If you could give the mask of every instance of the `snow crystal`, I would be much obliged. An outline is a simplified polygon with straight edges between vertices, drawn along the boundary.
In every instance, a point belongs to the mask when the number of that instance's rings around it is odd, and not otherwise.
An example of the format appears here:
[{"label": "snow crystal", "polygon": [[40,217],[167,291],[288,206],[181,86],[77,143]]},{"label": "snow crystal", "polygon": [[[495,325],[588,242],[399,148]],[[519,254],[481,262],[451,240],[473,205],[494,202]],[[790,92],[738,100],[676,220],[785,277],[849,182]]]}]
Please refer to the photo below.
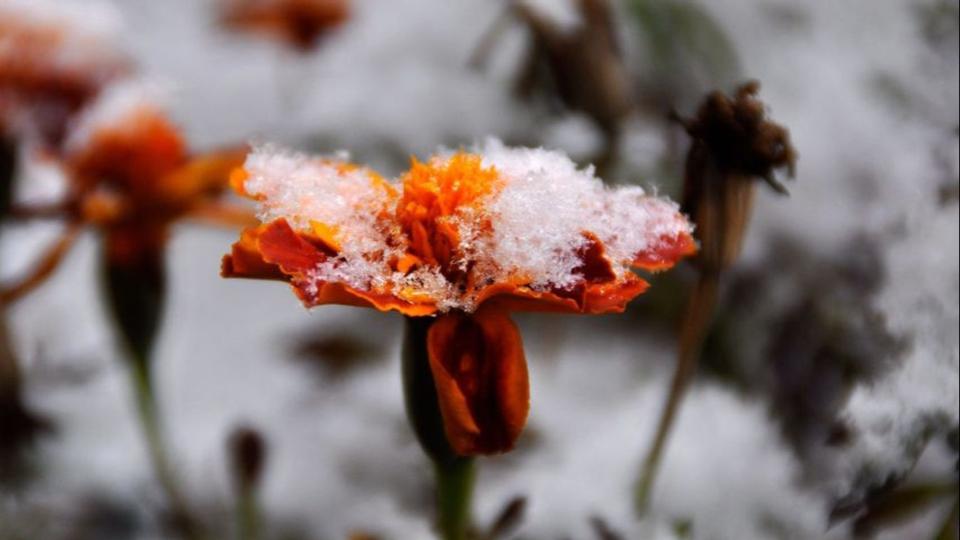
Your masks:
[{"label": "snow crystal", "polygon": [[682,232],[690,232],[689,225],[679,212],[677,205],[667,200],[647,196],[641,187],[607,188],[594,174],[592,167],[580,169],[563,153],[540,149],[508,148],[498,141],[489,139],[482,150],[487,162],[511,180],[490,205],[495,231],[490,247],[494,260],[507,261],[517,272],[536,276],[534,283],[539,286],[569,287],[576,279],[572,271],[582,262],[576,252],[585,245],[584,231],[593,232],[606,247],[607,255],[622,273],[637,254],[656,248],[660,237],[674,237]]},{"label": "snow crystal", "polygon": [[[577,270],[583,265],[580,253],[589,241],[584,233],[592,233],[607,247],[606,253],[618,276],[625,276],[637,254],[656,249],[662,238],[673,239],[691,229],[674,203],[646,195],[640,187],[607,188],[589,167],[581,170],[564,154],[543,149],[509,148],[493,138],[475,150],[483,157],[483,167],[494,167],[503,185],[488,195],[479,206],[461,206],[448,219],[458,228],[459,240],[452,263],[463,270],[474,272],[476,287],[507,280],[524,282],[534,290],[569,289],[584,280]],[[259,146],[247,157],[245,190],[260,201],[259,219],[266,222],[285,217],[293,227],[308,231],[319,225],[334,233],[340,253],[320,264],[309,277],[315,286],[318,282],[341,282],[362,290],[414,290],[431,298],[442,309],[473,310],[477,290],[461,292],[460,284],[450,282],[436,266],[424,266],[406,274],[392,271],[388,262],[402,256],[408,240],[400,235],[400,224],[382,218],[383,214],[395,215],[401,189],[400,180],[382,181],[371,171],[346,164],[340,159],[318,158],[280,150],[272,146]],[[442,153],[434,162],[444,160]]]},{"label": "snow crystal", "polygon": [[[260,200],[259,218],[265,223],[283,217],[295,228],[310,230],[315,222],[322,224],[334,232],[340,249],[339,256],[328,260],[315,270],[314,281],[337,281],[363,289],[369,288],[372,280],[390,271],[383,256],[395,251],[386,245],[389,233],[378,221],[377,214],[386,207],[389,197],[389,189],[375,182],[376,174],[367,169],[346,164],[346,153],[330,158],[316,157],[285,151],[271,145],[256,146],[248,157],[244,167],[249,176],[244,185],[246,191]],[[373,253],[380,255],[377,259],[372,258]]]}]

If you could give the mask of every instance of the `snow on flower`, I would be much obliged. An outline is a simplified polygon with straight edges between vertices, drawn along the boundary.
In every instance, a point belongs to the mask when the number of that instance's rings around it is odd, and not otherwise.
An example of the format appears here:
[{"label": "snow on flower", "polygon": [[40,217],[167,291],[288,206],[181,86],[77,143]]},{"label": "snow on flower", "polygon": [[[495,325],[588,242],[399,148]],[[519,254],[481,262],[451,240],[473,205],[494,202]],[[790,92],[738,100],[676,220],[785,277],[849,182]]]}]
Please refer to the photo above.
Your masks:
[{"label": "snow on flower", "polygon": [[[541,149],[510,148],[492,139],[474,153],[448,153],[414,165],[399,180],[386,180],[373,171],[333,158],[317,158],[265,146],[254,148],[234,183],[239,191],[259,201],[259,217],[266,225],[249,233],[225,262],[225,274],[241,274],[267,231],[288,228],[289,234],[317,244],[315,262],[288,274],[307,306],[326,303],[321,290],[332,282],[346,285],[359,294],[393,296],[394,302],[377,306],[416,315],[455,310],[474,312],[485,297],[502,292],[496,287],[507,282],[515,287],[513,294],[527,299],[552,299],[562,311],[604,312],[622,310],[626,302],[647,286],[630,268],[665,269],[694,250],[690,225],[670,200],[649,196],[639,187],[607,188],[589,169],[580,169],[564,154]],[[622,295],[614,302],[590,301],[590,296],[601,292]],[[265,253],[262,261],[283,266]]]},{"label": "snow on flower", "polygon": [[580,170],[565,155],[540,149],[509,148],[492,139],[474,152],[446,152],[423,162],[414,160],[409,170],[395,180],[387,180],[371,170],[336,159],[310,157],[265,146],[256,148],[230,180],[240,193],[260,201],[261,226],[247,229],[223,261],[223,276],[288,280],[305,305],[344,304],[395,310],[411,317],[437,316],[426,331],[425,346],[448,444],[459,455],[490,454],[510,450],[524,427],[529,407],[529,382],[521,337],[509,311],[545,311],[594,314],[620,311],[649,285],[631,269],[662,270],[695,251],[691,227],[673,202],[645,195],[639,188],[607,189],[589,168]]}]

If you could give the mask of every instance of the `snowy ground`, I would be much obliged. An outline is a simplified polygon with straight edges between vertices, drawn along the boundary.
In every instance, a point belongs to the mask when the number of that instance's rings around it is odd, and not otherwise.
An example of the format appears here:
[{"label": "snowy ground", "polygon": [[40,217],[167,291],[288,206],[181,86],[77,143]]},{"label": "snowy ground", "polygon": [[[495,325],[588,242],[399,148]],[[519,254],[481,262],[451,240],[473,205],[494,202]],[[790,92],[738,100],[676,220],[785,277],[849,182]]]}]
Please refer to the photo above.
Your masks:
[{"label": "snowy ground", "polygon": [[[939,193],[957,182],[958,64],[955,15],[945,46],[925,39],[915,3],[887,0],[866,2],[726,0],[708,6],[734,42],[747,75],[763,81],[762,97],[792,133],[801,160],[789,200],[761,194],[741,269],[762,271],[777,243],[787,238],[811,256],[840,259],[859,237],[877,247],[877,290],[862,299],[904,345],[887,369],[840,401],[840,415],[858,434],[843,448],[800,453],[785,441],[762,390],[745,390],[715,377],[701,377],[689,395],[666,455],[650,519],[639,525],[632,519],[630,489],[652,431],[669,378],[673,348],[668,331],[643,327],[639,314],[591,319],[551,316],[521,318],[531,370],[531,418],[516,453],[482,461],[476,510],[478,522],[487,524],[512,496],[524,495],[530,504],[518,538],[591,538],[590,516],[600,516],[628,538],[675,538],[675,523],[690,521],[695,539],[848,538],[850,522],[828,523],[834,499],[865,489],[865,482],[910,469],[922,426],[955,426],[958,421],[958,302],[958,202]],[[404,422],[398,360],[400,319],[350,308],[326,307],[306,313],[283,285],[221,280],[216,270],[235,233],[184,226],[178,229],[170,257],[172,289],[155,365],[169,430],[191,493],[215,511],[231,504],[224,457],[224,439],[239,422],[255,426],[267,436],[270,450],[263,496],[272,524],[306,531],[309,538],[345,538],[349,531],[365,530],[391,538],[429,538],[429,469]],[[507,34],[489,74],[463,68],[475,42],[499,12],[494,2],[356,1],[355,15],[312,56],[299,57],[267,43],[211,30],[211,4],[187,0],[117,2],[126,25],[120,36],[147,74],[172,82],[174,114],[198,148],[259,138],[325,150],[350,149],[355,157],[394,174],[406,156],[486,137],[539,141],[583,156],[598,136],[577,116],[545,121],[509,95],[505,82],[523,43],[519,29]],[[41,445],[39,482],[22,494],[21,504],[74,512],[74,501],[93,493],[143,508],[156,496],[130,408],[124,372],[97,295],[96,241],[89,235],[48,285],[12,312],[11,326],[26,362],[29,402],[56,420],[57,433]],[[359,367],[325,374],[297,360],[296,343],[308,336],[343,336],[370,344]],[[7,276],[24,266],[27,254],[50,230],[4,230],[1,272]],[[770,314],[810,291],[798,272],[767,276]],[[925,471],[949,478],[956,458],[936,440],[921,461]],[[885,538],[923,538],[948,509],[939,507]],[[741,359],[777,360],[758,344]],[[655,161],[661,148],[644,144],[638,161]],[[649,140],[649,129],[637,121],[628,140]],[[16,518],[10,508],[0,505],[0,521]],[[669,186],[669,179],[651,177],[644,184]]]}]

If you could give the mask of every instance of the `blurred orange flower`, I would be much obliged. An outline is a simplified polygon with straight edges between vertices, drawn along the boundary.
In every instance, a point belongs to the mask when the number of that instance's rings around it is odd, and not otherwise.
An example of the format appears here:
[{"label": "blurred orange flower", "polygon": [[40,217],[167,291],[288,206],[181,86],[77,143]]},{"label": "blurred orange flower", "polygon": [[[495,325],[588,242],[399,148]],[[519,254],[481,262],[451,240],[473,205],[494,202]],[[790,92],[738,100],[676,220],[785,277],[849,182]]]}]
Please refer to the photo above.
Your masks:
[{"label": "blurred orange flower", "polygon": [[325,32],[343,23],[349,16],[348,0],[225,0],[222,5],[221,21],[226,27],[246,31],[261,33],[279,40],[298,50],[307,51],[311,49]]},{"label": "blurred orange flower", "polygon": [[395,183],[367,169],[339,161],[285,153],[268,147],[255,150],[231,180],[238,192],[259,201],[262,225],[247,229],[223,261],[222,276],[287,280],[305,305],[342,304],[397,311],[411,317],[436,316],[427,334],[427,349],[448,442],[459,455],[488,454],[511,450],[524,425],[529,403],[527,372],[520,332],[508,316],[511,310],[595,314],[621,311],[649,285],[629,269],[664,270],[696,250],[689,224],[672,202],[644,195],[639,188],[606,189],[590,170],[579,170],[563,155],[542,150],[511,149],[491,140],[482,154],[459,153],[417,162]]},{"label": "blurred orange flower", "polygon": [[66,199],[54,204],[16,207],[10,212],[14,217],[27,218],[40,217],[65,219],[69,225],[66,233],[42,258],[32,274],[0,291],[0,299],[12,301],[21,297],[52,273],[83,225],[94,225],[103,233],[109,264],[132,267],[161,257],[172,222],[183,217],[192,216],[247,225],[253,217],[247,213],[221,204],[216,200],[226,185],[230,170],[242,163],[243,151],[234,149],[191,158],[179,131],[150,99],[144,86],[130,81],[106,90],[98,101],[82,113],[65,142],[60,164],[69,183]]}]

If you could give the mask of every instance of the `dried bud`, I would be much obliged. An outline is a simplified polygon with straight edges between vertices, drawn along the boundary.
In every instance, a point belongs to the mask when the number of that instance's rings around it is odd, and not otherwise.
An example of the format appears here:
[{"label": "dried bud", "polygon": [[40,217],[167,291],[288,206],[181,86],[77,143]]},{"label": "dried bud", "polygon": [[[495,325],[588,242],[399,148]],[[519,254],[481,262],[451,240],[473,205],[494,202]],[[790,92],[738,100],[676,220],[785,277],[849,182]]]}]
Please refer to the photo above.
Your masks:
[{"label": "dried bud", "polygon": [[774,177],[774,170],[786,167],[790,176],[794,174],[797,155],[791,143],[788,130],[766,119],[764,105],[755,97],[760,84],[754,81],[740,86],[732,99],[717,91],[707,96],[694,118],[681,121],[693,140],[687,159],[682,207],[695,221],[702,249],[698,261],[706,272],[720,272],[732,265],[739,255],[752,208],[756,179],[763,179],[779,193],[786,194],[786,190]]},{"label": "dried bud", "polygon": [[[634,102],[629,76],[621,53],[614,26],[613,8],[608,0],[579,0],[578,5],[581,24],[572,29],[565,28],[521,2],[516,3],[517,14],[527,24],[533,35],[534,46],[518,82],[518,92],[525,95],[538,86],[554,89],[560,102],[570,109],[586,113],[609,137],[616,136],[622,120],[633,108]],[[546,65],[551,81],[537,80],[542,65]]]},{"label": "dried bud", "polygon": [[[786,128],[767,119],[764,104],[755,97],[761,85],[756,81],[751,81],[739,86],[732,100],[718,90],[709,94],[699,108],[695,118],[681,122],[694,140],[694,146],[704,145],[722,173],[732,173],[771,180],[775,169],[786,167],[791,178],[795,173],[796,152],[791,143],[789,133]],[[773,182],[775,189],[782,190],[777,183]]]},{"label": "dried bud", "polygon": [[261,477],[266,457],[266,442],[260,433],[251,427],[243,426],[234,430],[229,439],[228,446],[228,451],[234,479],[238,488],[242,490],[248,490],[257,486]]}]

